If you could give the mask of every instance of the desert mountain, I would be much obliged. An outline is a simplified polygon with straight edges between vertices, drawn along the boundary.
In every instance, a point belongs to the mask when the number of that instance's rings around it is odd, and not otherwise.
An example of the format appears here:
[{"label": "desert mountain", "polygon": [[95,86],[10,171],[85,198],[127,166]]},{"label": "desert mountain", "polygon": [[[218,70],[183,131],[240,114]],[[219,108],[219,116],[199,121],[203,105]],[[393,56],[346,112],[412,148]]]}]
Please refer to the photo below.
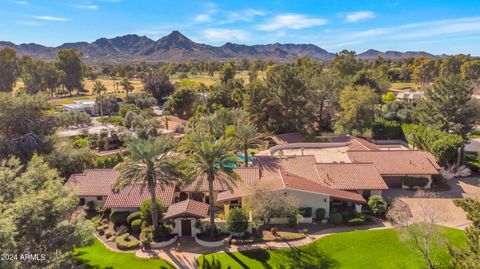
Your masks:
[{"label": "desert mountain", "polygon": [[[176,30],[167,35],[155,41],[145,36],[140,36],[132,34],[111,38],[100,38],[91,43],[83,42],[66,43],[56,47],[48,47],[32,43],[17,45],[13,43],[0,41],[0,47],[13,47],[19,55],[25,55],[44,60],[54,60],[58,49],[73,48],[83,52],[85,61],[90,62],[112,62],[156,61],[214,60],[221,61],[240,59],[260,59],[280,62],[291,61],[305,55],[317,60],[332,60],[336,55],[313,44],[282,44],[278,43],[252,46],[232,43],[228,42],[221,46],[213,46],[194,42]],[[383,52],[371,49],[357,55],[359,59],[372,59],[380,56],[391,59],[400,59],[406,57],[435,57],[434,55],[424,52],[407,52],[389,51]]]}]

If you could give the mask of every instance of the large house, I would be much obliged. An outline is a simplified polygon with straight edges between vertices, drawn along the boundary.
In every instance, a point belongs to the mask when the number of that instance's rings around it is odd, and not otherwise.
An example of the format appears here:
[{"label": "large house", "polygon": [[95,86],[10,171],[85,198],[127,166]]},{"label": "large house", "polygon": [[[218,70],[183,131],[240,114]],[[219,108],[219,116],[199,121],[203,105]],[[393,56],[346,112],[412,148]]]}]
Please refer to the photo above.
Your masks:
[{"label": "large house", "polygon": [[[348,141],[331,143],[305,143],[283,144],[284,148],[271,150],[267,154],[253,157],[253,166],[234,168],[242,180],[230,188],[216,181],[214,185],[214,197],[209,197],[206,181],[199,178],[189,185],[175,184],[157,186],[156,195],[168,209],[164,217],[175,221],[178,235],[195,235],[195,219],[208,217],[208,202],[213,198],[217,207],[228,211],[230,206],[248,206],[248,201],[257,188],[261,188],[275,195],[282,195],[291,197],[299,207],[310,207],[314,213],[317,208],[324,208],[328,218],[331,208],[336,206],[349,207],[360,212],[362,206],[371,195],[382,195],[382,191],[390,188],[413,187],[403,181],[418,178],[426,180],[420,187],[429,188],[433,177],[438,174],[439,167],[434,157],[426,152],[410,150],[384,150],[365,140],[351,137]],[[81,203],[93,202],[98,205],[103,205],[113,211],[136,211],[143,201],[149,198],[148,190],[142,185],[133,185],[117,192],[111,191],[111,185],[119,175],[115,170],[103,169],[89,169],[80,174],[73,174],[66,183],[78,193]],[[302,152],[298,155],[288,154],[292,152]],[[308,222],[312,218],[303,220]],[[324,156],[330,154],[328,158]]]}]

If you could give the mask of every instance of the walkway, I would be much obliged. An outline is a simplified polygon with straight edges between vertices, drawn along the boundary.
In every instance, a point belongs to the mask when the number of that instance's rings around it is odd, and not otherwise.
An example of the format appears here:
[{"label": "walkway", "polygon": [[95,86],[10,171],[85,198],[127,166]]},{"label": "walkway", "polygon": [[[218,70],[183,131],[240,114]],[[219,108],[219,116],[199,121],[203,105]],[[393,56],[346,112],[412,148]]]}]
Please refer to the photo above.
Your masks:
[{"label": "walkway", "polygon": [[159,250],[155,250],[149,253],[145,253],[139,249],[136,253],[136,256],[143,258],[161,258],[170,262],[180,269],[188,269],[197,268],[196,259],[203,254],[218,252],[234,252],[260,248],[267,249],[273,249],[297,247],[311,243],[325,236],[336,233],[360,230],[371,230],[392,228],[389,224],[385,223],[359,227],[353,227],[349,226],[326,229],[313,234],[310,234],[304,239],[288,242],[272,242],[243,245],[236,245],[214,248],[206,248],[198,245],[192,237],[182,237],[172,246]]}]

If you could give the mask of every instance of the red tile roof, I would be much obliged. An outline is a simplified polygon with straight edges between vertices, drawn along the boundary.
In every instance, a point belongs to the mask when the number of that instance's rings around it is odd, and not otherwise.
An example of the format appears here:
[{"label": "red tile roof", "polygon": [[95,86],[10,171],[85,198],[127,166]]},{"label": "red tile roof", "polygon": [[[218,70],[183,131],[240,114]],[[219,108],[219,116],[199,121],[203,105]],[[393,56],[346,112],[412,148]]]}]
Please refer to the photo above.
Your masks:
[{"label": "red tile roof", "polygon": [[374,164],[368,163],[318,163],[314,165],[324,186],[328,186],[335,189],[352,190],[373,190],[388,189],[387,185],[377,170]]},{"label": "red tile roof", "polygon": [[399,150],[397,151],[349,151],[348,156],[352,162],[369,163],[373,163],[381,175],[433,175],[438,174],[439,167],[434,156],[427,152],[410,150]]},{"label": "red tile roof", "polygon": [[182,201],[171,205],[162,219],[169,219],[181,217],[189,217],[204,218],[208,217],[209,208],[208,204],[193,200],[189,199]]},{"label": "red tile roof", "polygon": [[296,143],[305,142],[305,138],[302,134],[298,133],[283,133],[285,134],[280,134],[272,135],[271,137],[274,142],[279,145],[284,144],[292,143]]},{"label": "red tile roof", "polygon": [[[234,183],[231,187],[235,189],[235,185],[239,186],[243,184],[242,181],[250,182],[258,179],[258,168],[248,167],[238,167],[233,169],[240,177],[239,181]],[[179,188],[183,191],[190,192],[209,192],[208,185],[208,181],[206,180],[206,176],[201,176],[203,177],[197,179],[188,185]],[[220,181],[216,180],[214,182],[214,191],[224,191],[228,190],[228,186],[224,185]]]},{"label": "red tile roof", "polygon": [[348,143],[348,151],[362,151],[379,150],[379,147],[376,145],[364,139],[356,137],[351,137],[349,142]]},{"label": "red tile roof", "polygon": [[[150,194],[147,187],[142,184],[134,184],[136,185],[129,186],[117,192],[111,191],[106,200],[105,205],[106,208],[139,208],[142,202],[150,198]],[[161,186],[157,183],[156,192],[156,197],[162,201],[165,207],[169,207],[173,203],[175,188],[175,184],[170,184]]]},{"label": "red tile roof", "polygon": [[119,173],[112,169],[87,169],[81,174],[74,174],[70,176],[66,183],[66,186],[73,189],[78,196],[107,196],[111,191],[111,186],[114,181],[119,177]]},{"label": "red tile roof", "polygon": [[217,201],[222,202],[239,199],[244,196],[248,195],[250,187],[255,185],[260,180],[259,167],[243,167],[241,168],[235,168],[236,172],[238,173],[242,180],[237,186],[230,191],[228,190],[219,193],[217,197]]},{"label": "red tile roof", "polygon": [[341,190],[338,190],[323,186],[317,183],[287,172],[282,171],[280,174],[285,186],[284,189],[297,190],[302,191],[329,195],[329,196],[338,200],[352,201],[354,202],[363,203],[367,202],[365,200],[359,193]]}]

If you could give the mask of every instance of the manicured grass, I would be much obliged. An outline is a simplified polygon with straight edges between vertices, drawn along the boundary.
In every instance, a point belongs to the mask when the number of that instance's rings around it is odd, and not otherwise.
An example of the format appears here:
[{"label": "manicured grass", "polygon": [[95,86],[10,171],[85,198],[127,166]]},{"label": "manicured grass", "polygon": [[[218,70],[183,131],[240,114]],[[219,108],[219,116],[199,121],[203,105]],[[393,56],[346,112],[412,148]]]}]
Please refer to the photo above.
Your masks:
[{"label": "manicured grass", "polygon": [[79,262],[81,264],[90,269],[129,269],[133,268],[152,269],[171,269],[175,268],[171,264],[164,260],[160,259],[141,259],[136,257],[134,253],[125,253],[113,252],[103,245],[98,239],[94,239],[93,244],[89,246],[75,249],[74,254]]},{"label": "manicured grass", "polygon": [[480,130],[472,130],[470,133],[470,138],[479,139],[480,137]]},{"label": "manicured grass", "polygon": [[[360,231],[340,233],[324,237],[308,245],[296,248],[270,250],[262,249],[230,253],[220,253],[201,256],[198,261],[200,268],[286,268],[393,268],[424,268],[424,261],[415,250],[399,240],[397,232],[391,229],[382,230]],[[442,228],[443,233],[450,243],[457,245],[463,245],[465,238],[462,231],[446,228]],[[443,264],[449,263],[447,249],[443,248],[439,250],[437,262]]]}]

